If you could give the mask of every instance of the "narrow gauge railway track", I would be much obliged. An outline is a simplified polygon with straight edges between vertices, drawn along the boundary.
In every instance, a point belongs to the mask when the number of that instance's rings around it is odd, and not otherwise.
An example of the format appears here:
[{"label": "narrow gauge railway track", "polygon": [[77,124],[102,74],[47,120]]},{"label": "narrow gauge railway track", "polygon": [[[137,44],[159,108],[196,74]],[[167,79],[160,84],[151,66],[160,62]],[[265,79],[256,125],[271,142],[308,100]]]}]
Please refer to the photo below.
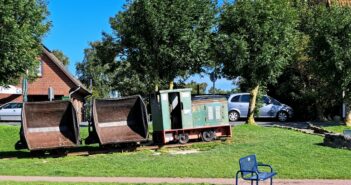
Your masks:
[{"label": "narrow gauge railway track", "polygon": [[[157,150],[165,148],[180,148],[187,147],[191,146],[195,144],[200,145],[204,145],[209,143],[207,142],[192,142],[194,143],[178,144],[156,145],[145,145],[141,144],[140,146],[129,146],[121,148],[122,147],[115,147],[103,148],[103,147],[95,149],[96,150],[91,150],[71,151],[68,154],[67,152],[67,156],[86,156],[100,154],[104,154],[116,152],[129,152],[147,150]],[[215,141],[210,142],[213,143],[220,143],[225,142],[221,140],[217,140]]]},{"label": "narrow gauge railway track", "polygon": [[[197,142],[182,144],[176,144],[158,145],[154,145],[150,142],[146,143],[142,143],[141,145],[118,147],[109,146],[111,147],[88,146],[82,146],[80,147],[63,150],[53,150],[49,152],[44,153],[38,152],[28,152],[28,154],[26,154],[22,153],[20,156],[16,155],[10,156],[0,156],[0,159],[8,159],[25,158],[42,157],[46,158],[46,157],[50,158],[51,157],[56,158],[54,157],[75,156],[88,156],[92,155],[105,154],[121,152],[133,152],[147,150],[158,150],[166,148],[182,148],[189,147],[195,144],[202,146],[200,145],[210,144],[207,142]],[[212,143],[222,143],[227,141],[225,140],[217,140],[215,141],[210,142]]]}]

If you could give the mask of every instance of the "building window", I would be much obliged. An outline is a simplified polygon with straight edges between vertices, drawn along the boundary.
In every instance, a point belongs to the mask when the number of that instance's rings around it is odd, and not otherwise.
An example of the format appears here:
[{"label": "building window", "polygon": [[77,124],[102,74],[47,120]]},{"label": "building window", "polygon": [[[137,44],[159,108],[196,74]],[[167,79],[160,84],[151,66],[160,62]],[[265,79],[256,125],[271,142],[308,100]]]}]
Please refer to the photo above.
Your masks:
[{"label": "building window", "polygon": [[43,65],[43,61],[40,61],[39,65],[37,69],[37,75],[38,77],[42,77]]}]

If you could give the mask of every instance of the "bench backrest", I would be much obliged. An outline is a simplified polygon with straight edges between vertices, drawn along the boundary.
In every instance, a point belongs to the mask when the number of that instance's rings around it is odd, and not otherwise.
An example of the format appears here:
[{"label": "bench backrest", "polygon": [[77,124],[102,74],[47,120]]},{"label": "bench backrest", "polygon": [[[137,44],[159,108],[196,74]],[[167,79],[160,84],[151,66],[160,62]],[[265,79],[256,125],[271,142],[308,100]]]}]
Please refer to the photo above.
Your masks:
[{"label": "bench backrest", "polygon": [[[255,171],[256,173],[257,169],[257,164],[256,155],[251,155],[249,156],[244,157],[240,159],[239,160],[240,170],[243,171]],[[252,173],[248,172],[242,172],[242,175],[245,176]]]}]

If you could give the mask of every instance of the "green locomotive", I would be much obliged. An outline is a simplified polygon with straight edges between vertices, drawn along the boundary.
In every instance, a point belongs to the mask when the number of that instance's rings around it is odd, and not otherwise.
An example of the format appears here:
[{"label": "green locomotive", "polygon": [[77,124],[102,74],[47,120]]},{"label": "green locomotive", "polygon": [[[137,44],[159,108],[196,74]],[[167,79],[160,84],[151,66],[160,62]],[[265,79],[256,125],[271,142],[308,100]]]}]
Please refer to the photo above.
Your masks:
[{"label": "green locomotive", "polygon": [[153,139],[155,143],[165,144],[171,142],[187,143],[190,139],[201,139],[204,141],[211,141],[223,136],[231,137],[231,128],[229,124],[227,111],[228,113],[227,101],[225,97],[207,96],[199,96],[191,97],[191,89],[176,89],[174,90],[161,90],[152,97],[151,102],[151,107],[153,123]]}]

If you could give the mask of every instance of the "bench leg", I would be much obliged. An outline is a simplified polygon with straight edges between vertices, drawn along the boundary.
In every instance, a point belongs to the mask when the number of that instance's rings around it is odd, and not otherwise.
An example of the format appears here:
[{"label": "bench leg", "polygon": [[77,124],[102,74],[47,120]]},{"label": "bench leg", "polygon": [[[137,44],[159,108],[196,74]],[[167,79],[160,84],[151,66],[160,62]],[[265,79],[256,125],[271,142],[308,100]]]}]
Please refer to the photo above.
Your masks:
[{"label": "bench leg", "polygon": [[251,180],[251,185],[253,185],[253,180]]},{"label": "bench leg", "polygon": [[238,178],[239,170],[236,174],[236,185],[238,185]]},{"label": "bench leg", "polygon": [[256,183],[256,185],[260,184],[259,183],[259,180],[257,180]]},{"label": "bench leg", "polygon": [[272,180],[273,178],[271,176],[270,181],[270,185],[272,185]]}]

